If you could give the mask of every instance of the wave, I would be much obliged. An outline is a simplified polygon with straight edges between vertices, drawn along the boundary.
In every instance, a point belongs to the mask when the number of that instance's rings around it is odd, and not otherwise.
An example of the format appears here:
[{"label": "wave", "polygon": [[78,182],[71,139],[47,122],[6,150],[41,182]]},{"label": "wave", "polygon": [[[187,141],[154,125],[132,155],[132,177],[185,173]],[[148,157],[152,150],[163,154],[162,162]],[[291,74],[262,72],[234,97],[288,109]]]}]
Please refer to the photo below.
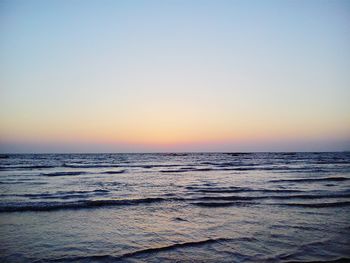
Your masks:
[{"label": "wave", "polygon": [[237,206],[244,206],[258,204],[255,202],[250,202],[236,201],[234,202],[193,202],[192,204],[197,206],[204,207],[220,207]]},{"label": "wave", "polygon": [[224,187],[216,188],[212,187],[210,188],[206,187],[188,186],[185,188],[194,192],[209,193],[227,193],[242,192],[246,192],[251,190],[250,188],[240,187],[234,187],[236,186],[228,187]]},{"label": "wave", "polygon": [[311,195],[303,194],[301,195],[294,195],[276,196],[270,196],[267,198],[278,199],[292,199],[290,198],[299,199],[319,199],[338,198],[350,198],[350,194],[317,194]]},{"label": "wave", "polygon": [[248,168],[242,167],[232,168],[228,168],[222,167],[224,168],[185,168],[173,170],[162,170],[159,172],[166,173],[175,173],[194,172],[199,172],[216,171],[247,171],[256,170],[260,170],[260,168]]},{"label": "wave", "polygon": [[[130,167],[134,167],[149,168],[153,168],[170,167],[178,167],[185,166],[184,164],[151,164],[147,165],[130,165]],[[186,166],[194,166],[189,164],[187,165]]]},{"label": "wave", "polygon": [[44,165],[29,165],[27,166],[0,166],[0,170],[2,171],[13,170],[25,170],[42,169],[48,169],[58,167],[60,166]]},{"label": "wave", "polygon": [[120,170],[118,171],[107,171],[101,172],[104,174],[121,174],[126,172],[126,170]]},{"label": "wave", "polygon": [[222,154],[234,156],[238,156],[249,155],[256,154],[252,152],[223,152]]},{"label": "wave", "polygon": [[350,178],[342,177],[324,177],[322,178],[307,178],[285,179],[271,180],[268,182],[276,182],[280,183],[287,182],[310,182],[327,181],[337,181],[335,182],[341,181],[345,181],[350,180]]},{"label": "wave", "polygon": [[29,180],[13,180],[9,181],[0,181],[0,184],[19,184],[36,185],[43,185],[48,183],[44,182],[40,182]]},{"label": "wave", "polygon": [[205,197],[200,197],[193,199],[196,200],[211,200],[216,201],[214,200],[231,201],[238,201],[253,200],[269,198],[266,196],[203,196]]},{"label": "wave", "polygon": [[200,165],[207,165],[212,167],[193,167],[196,165],[186,164],[188,165],[180,164],[136,164],[132,165],[123,163],[117,164],[69,164],[65,163],[61,165],[39,165],[17,166],[0,166],[0,171],[15,170],[23,170],[46,169],[62,167],[75,169],[104,168],[141,168],[145,169],[160,168],[172,168],[181,167],[178,169],[170,169],[160,170],[160,172],[165,173],[177,173],[196,172],[219,171],[245,172],[252,171],[268,171],[292,173],[298,173],[302,172],[309,173],[326,173],[337,170],[342,171],[345,169],[343,167],[313,168],[305,168],[307,167],[298,168],[286,166],[271,165],[271,166],[252,164],[248,164],[233,162],[201,162]]},{"label": "wave", "polygon": [[32,199],[62,199],[81,198],[85,198],[90,195],[99,196],[108,194],[109,192],[108,190],[100,189],[96,189],[98,190],[88,191],[61,191],[53,193],[30,194],[22,194],[8,195],[4,194],[0,196],[9,196],[22,197],[26,197]]},{"label": "wave", "polygon": [[246,192],[250,192],[271,193],[296,193],[305,192],[301,190],[280,189],[254,189],[243,187],[237,187],[233,186],[227,187],[222,187],[218,188],[212,187],[211,188],[207,187],[187,186],[186,189],[193,191],[191,192],[210,193],[231,193]]},{"label": "wave", "polygon": [[88,173],[84,171],[76,171],[74,172],[60,172],[44,173],[43,173],[39,175],[46,176],[70,176],[83,175]]},{"label": "wave", "polygon": [[71,164],[66,164],[66,163],[62,165],[62,167],[73,168],[119,168],[120,166],[121,165],[105,164],[85,164],[81,165]]},{"label": "wave", "polygon": [[162,170],[159,172],[168,173],[178,173],[191,172],[214,171],[235,171],[239,172],[254,171],[268,171],[288,173],[327,173],[338,169],[340,168],[329,168],[325,169],[319,168],[295,168],[286,166],[280,167],[282,166],[271,166],[271,167],[251,165],[246,165],[242,166],[241,164],[239,165],[234,164],[234,165],[230,164],[226,165],[227,164],[216,164],[208,162],[205,162],[205,164],[214,166],[211,168],[188,168],[169,170]]},{"label": "wave", "polygon": [[350,206],[350,201],[345,201],[343,202],[322,203],[281,203],[275,204],[273,205],[290,206],[300,207],[311,208],[320,208],[337,207],[341,207]]},{"label": "wave", "polygon": [[112,206],[124,206],[145,204],[162,202],[168,199],[162,198],[144,198],[140,199],[125,199],[117,200],[119,199],[103,200],[88,200],[72,202],[49,202],[29,203],[17,205],[0,205],[0,212],[22,212],[31,211],[35,212],[44,211],[52,211],[66,209],[82,209],[103,207]]},{"label": "wave", "polygon": [[[350,206],[350,202],[344,201],[346,202],[319,203],[276,203],[271,205],[275,205],[286,206],[295,207],[316,208],[320,208],[341,207],[345,207]],[[193,202],[192,205],[203,207],[214,208],[224,207],[235,206],[244,206],[255,205],[262,204],[260,203],[249,201],[233,201],[219,202],[215,201],[217,202]]]},{"label": "wave", "polygon": [[121,174],[126,172],[126,170],[119,170],[117,171],[109,171],[99,172],[93,173],[95,172],[77,171],[61,172],[43,173],[39,175],[43,176],[73,176],[89,174]]},{"label": "wave", "polygon": [[191,153],[161,153],[161,155],[166,156],[180,157],[185,156],[191,155]]},{"label": "wave", "polygon": [[288,261],[288,263],[348,263],[350,262],[350,258],[342,257],[340,258],[339,258],[332,260],[324,260],[318,261],[320,260],[314,261],[304,261],[306,260],[300,261]]},{"label": "wave", "polygon": [[176,164],[128,164],[124,163],[116,164],[66,164],[66,163],[62,165],[62,167],[73,168],[141,168],[148,169],[153,168],[172,167],[179,167],[184,165]]},{"label": "wave", "polygon": [[251,242],[257,240],[254,238],[245,237],[241,238],[232,239],[228,238],[211,238],[203,240],[197,241],[192,241],[180,243],[177,243],[165,246],[157,247],[153,247],[126,253],[119,256],[109,255],[95,255],[87,256],[69,257],[65,257],[54,259],[50,259],[47,261],[54,262],[65,262],[88,261],[108,261],[114,262],[122,260],[129,258],[136,257],[144,255],[170,251],[175,250],[181,248],[190,248],[197,247],[219,243],[224,242],[230,242],[234,241],[241,242]]},{"label": "wave", "polygon": [[218,243],[223,242],[227,242],[231,240],[231,239],[223,238],[219,238],[213,239],[209,238],[209,239],[198,241],[187,242],[181,243],[177,243],[170,245],[161,247],[151,248],[140,250],[133,252],[127,253],[119,257],[119,259],[123,259],[131,257],[134,257],[146,254],[152,253],[156,253],[165,251],[169,251],[180,248],[184,248],[195,247],[205,245]]},{"label": "wave", "polygon": [[240,161],[228,162],[215,162],[209,161],[205,161],[200,163],[202,165],[210,165],[222,167],[240,166],[254,166],[254,164],[244,164]]},{"label": "wave", "polygon": [[349,161],[348,160],[340,159],[333,159],[329,160],[320,160],[312,161],[313,164],[349,164]]},{"label": "wave", "polygon": [[170,170],[160,170],[160,172],[165,173],[175,173],[192,172],[199,172],[212,171],[216,169],[208,168],[180,168],[182,169]]},{"label": "wave", "polygon": [[[305,199],[309,200],[343,198],[350,198],[350,193],[344,192],[339,193],[319,193],[309,194],[265,195],[242,196],[240,195],[198,196],[183,198],[185,197],[178,197],[175,195],[165,195],[162,197],[157,198],[135,199],[125,199],[121,200],[117,199],[101,200],[82,200],[77,202],[63,203],[32,203],[16,206],[6,206],[0,207],[0,211],[9,212],[6,210],[21,211],[38,210],[43,211],[61,209],[84,208],[99,206],[129,205],[165,201],[177,201],[192,202],[192,204],[206,206],[218,206],[231,205],[243,203],[247,203],[254,201],[269,199],[278,199],[282,200],[287,199]],[[23,197],[36,200],[41,199],[85,199],[88,197],[109,195],[110,190],[100,189],[90,191],[67,191],[69,192],[62,191],[53,193],[31,194],[18,194],[10,195],[2,194],[1,196],[7,196]],[[212,204],[206,204],[206,202],[210,202]],[[225,203],[220,204],[222,201]]]},{"label": "wave", "polygon": [[302,190],[282,189],[252,189],[249,191],[253,192],[257,192],[270,193],[297,193],[306,192]]},{"label": "wave", "polygon": [[346,194],[342,193],[343,194],[312,194],[290,195],[272,195],[250,196],[207,196],[199,197],[191,200],[209,200],[218,201],[216,200],[225,201],[248,201],[252,200],[271,199],[319,199],[340,198],[350,198],[350,194]]}]

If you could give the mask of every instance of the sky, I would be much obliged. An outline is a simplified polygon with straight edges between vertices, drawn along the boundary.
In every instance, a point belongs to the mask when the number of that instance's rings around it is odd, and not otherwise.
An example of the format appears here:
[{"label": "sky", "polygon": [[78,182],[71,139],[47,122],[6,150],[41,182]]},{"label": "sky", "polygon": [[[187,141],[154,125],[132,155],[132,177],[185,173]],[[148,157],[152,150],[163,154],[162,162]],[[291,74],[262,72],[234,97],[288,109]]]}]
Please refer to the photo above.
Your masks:
[{"label": "sky", "polygon": [[159,152],[182,151],[350,151],[350,1],[298,0],[289,1],[159,0],[75,0],[30,1],[0,0],[0,152]]}]

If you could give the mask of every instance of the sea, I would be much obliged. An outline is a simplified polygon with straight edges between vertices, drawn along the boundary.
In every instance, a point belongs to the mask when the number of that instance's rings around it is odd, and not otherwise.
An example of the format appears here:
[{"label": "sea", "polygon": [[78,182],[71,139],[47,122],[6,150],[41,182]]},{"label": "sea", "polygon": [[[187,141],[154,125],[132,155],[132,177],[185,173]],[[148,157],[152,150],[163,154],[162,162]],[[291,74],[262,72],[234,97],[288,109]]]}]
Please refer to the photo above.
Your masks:
[{"label": "sea", "polygon": [[350,262],[350,152],[289,153],[199,153],[67,154],[13,154],[0,156],[0,262]]}]

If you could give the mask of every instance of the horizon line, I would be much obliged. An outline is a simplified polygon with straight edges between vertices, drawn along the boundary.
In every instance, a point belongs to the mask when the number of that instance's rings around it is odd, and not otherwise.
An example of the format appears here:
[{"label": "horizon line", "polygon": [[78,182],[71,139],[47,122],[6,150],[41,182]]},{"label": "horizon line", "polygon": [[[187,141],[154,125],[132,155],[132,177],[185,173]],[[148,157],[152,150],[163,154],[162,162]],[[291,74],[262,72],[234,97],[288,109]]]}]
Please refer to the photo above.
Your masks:
[{"label": "horizon line", "polygon": [[117,152],[23,152],[5,153],[7,152],[1,153],[0,152],[0,156],[3,155],[14,155],[37,154],[192,154],[213,153],[236,154],[243,154],[266,153],[290,153],[288,154],[295,153],[343,153],[350,152],[350,150],[337,150],[333,151],[166,151],[158,152],[160,151],[152,152]]}]

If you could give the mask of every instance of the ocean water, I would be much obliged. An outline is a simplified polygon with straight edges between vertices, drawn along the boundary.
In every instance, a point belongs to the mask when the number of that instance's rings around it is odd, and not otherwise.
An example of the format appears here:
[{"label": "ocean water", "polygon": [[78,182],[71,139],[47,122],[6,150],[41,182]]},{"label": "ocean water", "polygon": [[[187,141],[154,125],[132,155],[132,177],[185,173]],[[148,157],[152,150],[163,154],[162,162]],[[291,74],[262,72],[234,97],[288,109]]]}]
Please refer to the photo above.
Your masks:
[{"label": "ocean water", "polygon": [[230,153],[144,154],[49,154],[0,156],[0,262],[301,262],[324,261],[346,262],[350,261],[350,153]]}]

